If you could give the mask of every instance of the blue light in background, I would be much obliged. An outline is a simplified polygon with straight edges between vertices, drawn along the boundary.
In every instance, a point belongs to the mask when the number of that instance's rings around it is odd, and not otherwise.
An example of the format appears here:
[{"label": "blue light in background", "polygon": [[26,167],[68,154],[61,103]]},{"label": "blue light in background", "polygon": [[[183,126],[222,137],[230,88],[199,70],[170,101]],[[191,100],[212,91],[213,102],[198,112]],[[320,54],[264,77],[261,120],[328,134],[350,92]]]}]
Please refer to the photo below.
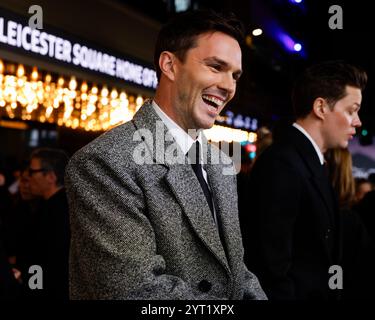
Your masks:
[{"label": "blue light in background", "polygon": [[298,52],[302,50],[302,45],[299,43],[295,43],[294,48],[295,51]]},{"label": "blue light in background", "polygon": [[175,0],[175,6],[176,12],[181,12],[185,11],[189,9],[191,5],[191,1],[189,0]]},{"label": "blue light in background", "polygon": [[304,3],[303,0],[289,0],[289,3],[295,7],[300,12],[304,14],[307,12],[307,9],[305,5],[305,1]]},{"label": "blue light in background", "polygon": [[305,59],[307,54],[304,47],[302,43],[293,39],[286,30],[282,27],[278,21],[271,16],[267,16],[266,13],[263,18],[265,20],[261,23],[264,33],[264,34],[268,36],[278,43],[288,52],[294,54],[299,54],[297,55]]},{"label": "blue light in background", "polygon": [[305,56],[304,51],[303,53],[303,48],[302,44],[293,40],[291,36],[290,36],[282,30],[280,29],[275,32],[276,40],[288,51],[292,53],[297,53],[301,55],[301,56]]},{"label": "blue light in background", "polygon": [[281,31],[278,31],[276,35],[277,38],[284,47],[289,51],[294,51],[294,48],[295,42],[290,36],[285,33]]}]

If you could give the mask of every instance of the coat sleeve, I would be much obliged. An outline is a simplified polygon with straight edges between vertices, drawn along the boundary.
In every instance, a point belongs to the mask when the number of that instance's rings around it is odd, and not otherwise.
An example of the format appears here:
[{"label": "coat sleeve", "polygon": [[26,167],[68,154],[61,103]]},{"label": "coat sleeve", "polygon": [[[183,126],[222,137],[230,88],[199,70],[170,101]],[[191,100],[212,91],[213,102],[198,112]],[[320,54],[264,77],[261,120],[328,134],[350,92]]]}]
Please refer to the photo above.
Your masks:
[{"label": "coat sleeve", "polygon": [[244,273],[243,271],[244,277],[244,293],[242,299],[245,300],[268,300],[268,299],[259,282],[258,278],[252,273],[248,270],[245,264],[243,265],[244,269]]},{"label": "coat sleeve", "polygon": [[241,226],[244,237],[245,259],[247,265],[258,277],[263,288],[269,299],[295,299],[295,285],[293,280],[289,275],[292,259],[293,238],[295,223],[299,210],[299,203],[301,187],[299,175],[288,166],[280,162],[275,161],[263,163],[254,168],[249,180],[249,194],[252,200],[251,212],[247,215],[241,215]]},{"label": "coat sleeve", "polygon": [[136,181],[133,171],[126,167],[114,164],[108,154],[106,158],[80,152],[71,159],[66,172],[66,185],[69,203],[71,224],[70,277],[70,299],[218,299],[217,297],[196,294],[188,284],[180,278],[165,272],[166,266],[165,261],[162,256],[157,254],[155,235],[153,227],[147,217],[147,208],[142,190]]}]

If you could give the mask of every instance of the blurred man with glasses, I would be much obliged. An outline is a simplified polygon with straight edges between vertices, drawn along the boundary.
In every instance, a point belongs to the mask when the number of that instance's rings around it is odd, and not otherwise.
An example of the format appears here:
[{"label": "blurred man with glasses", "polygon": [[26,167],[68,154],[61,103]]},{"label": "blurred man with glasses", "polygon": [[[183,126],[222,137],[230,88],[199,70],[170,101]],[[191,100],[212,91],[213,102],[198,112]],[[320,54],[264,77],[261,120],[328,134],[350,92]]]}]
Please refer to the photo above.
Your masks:
[{"label": "blurred man with glasses", "polygon": [[[63,150],[56,149],[42,148],[34,151],[31,155],[29,169],[28,167],[30,192],[32,196],[41,198],[42,202],[40,210],[36,216],[35,220],[29,225],[29,243],[28,245],[30,254],[29,265],[39,265],[43,271],[43,289],[28,290],[30,297],[40,299],[68,299],[68,264],[70,235],[69,226],[69,218],[67,200],[64,185],[64,172],[68,161],[68,157]],[[29,278],[33,275],[27,272],[23,272],[24,280],[27,286]]]}]

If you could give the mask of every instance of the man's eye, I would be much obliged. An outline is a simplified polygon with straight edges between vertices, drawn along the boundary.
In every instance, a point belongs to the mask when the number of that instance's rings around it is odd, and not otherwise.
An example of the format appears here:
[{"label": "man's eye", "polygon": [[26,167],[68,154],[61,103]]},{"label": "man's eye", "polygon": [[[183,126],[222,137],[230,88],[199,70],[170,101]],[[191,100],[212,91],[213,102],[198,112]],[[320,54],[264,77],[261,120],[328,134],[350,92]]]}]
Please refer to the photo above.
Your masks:
[{"label": "man's eye", "polygon": [[221,68],[221,66],[219,65],[210,65],[210,67],[214,69],[219,71]]}]

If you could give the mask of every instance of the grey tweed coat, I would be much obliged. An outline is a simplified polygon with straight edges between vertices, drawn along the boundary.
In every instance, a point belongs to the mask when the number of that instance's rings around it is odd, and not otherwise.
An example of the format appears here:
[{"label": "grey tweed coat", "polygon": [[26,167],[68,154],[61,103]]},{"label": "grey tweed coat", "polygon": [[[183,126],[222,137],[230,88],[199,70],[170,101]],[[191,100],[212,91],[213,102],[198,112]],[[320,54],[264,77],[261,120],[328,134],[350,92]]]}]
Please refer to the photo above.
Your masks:
[{"label": "grey tweed coat", "polygon": [[[203,192],[190,165],[176,164],[166,156],[164,161],[160,161],[160,154],[156,155],[157,147],[170,148],[174,140],[169,136],[161,142],[154,139],[157,133],[156,123],[161,121],[147,101],[135,115],[134,119],[107,132],[77,152],[71,159],[66,172],[66,186],[69,202],[71,221],[70,284],[70,298],[75,299],[267,299],[255,275],[249,272],[243,262],[243,250],[237,210],[237,196],[235,175],[223,175],[223,164],[205,166],[213,195],[217,213],[222,232],[223,245]],[[208,163],[214,155],[224,156],[217,148],[210,145],[207,152]],[[137,155],[148,155],[146,164],[138,164]],[[166,127],[162,124],[163,131],[167,133]]]}]

